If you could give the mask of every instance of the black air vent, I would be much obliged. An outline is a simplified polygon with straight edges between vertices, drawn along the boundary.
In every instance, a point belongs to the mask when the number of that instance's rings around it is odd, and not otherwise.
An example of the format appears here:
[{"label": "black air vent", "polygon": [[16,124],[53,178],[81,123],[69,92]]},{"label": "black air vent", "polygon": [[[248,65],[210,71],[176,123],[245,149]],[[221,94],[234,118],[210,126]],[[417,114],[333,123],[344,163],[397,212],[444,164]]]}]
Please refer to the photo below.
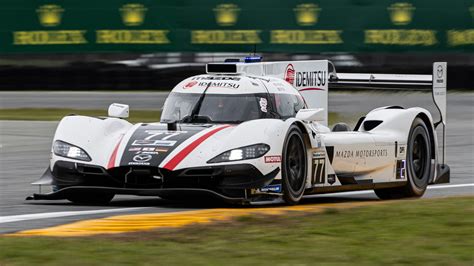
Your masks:
[{"label": "black air vent", "polygon": [[384,121],[378,120],[367,120],[363,122],[363,126],[365,131],[369,131],[373,129],[382,123]]}]

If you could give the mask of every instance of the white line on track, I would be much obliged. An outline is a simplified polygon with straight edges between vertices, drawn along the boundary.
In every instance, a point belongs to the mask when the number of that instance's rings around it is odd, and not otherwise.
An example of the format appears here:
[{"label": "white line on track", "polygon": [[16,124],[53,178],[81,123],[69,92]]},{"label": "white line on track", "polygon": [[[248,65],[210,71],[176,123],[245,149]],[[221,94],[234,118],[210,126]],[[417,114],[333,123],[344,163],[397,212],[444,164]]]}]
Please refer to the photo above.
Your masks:
[{"label": "white line on track", "polygon": [[119,212],[124,212],[138,210],[146,209],[148,207],[141,207],[137,208],[129,208],[111,209],[99,210],[77,211],[51,212],[45,213],[26,214],[20,215],[4,216],[0,216],[0,223],[6,223],[22,221],[31,220],[54,218],[83,215],[98,214],[110,213]]},{"label": "white line on track", "polygon": [[[139,207],[137,208],[127,208],[111,209],[99,210],[77,211],[54,212],[42,213],[29,214],[6,216],[0,216],[0,223],[6,223],[23,221],[32,220],[54,218],[73,216],[77,216],[95,214],[101,214],[119,212],[125,212],[146,209],[149,207]],[[335,196],[344,196],[353,195],[370,194],[374,192],[371,190],[364,191],[342,192],[337,193],[323,194],[305,197],[308,198],[316,197]],[[451,188],[474,187],[474,183],[470,183],[466,184],[439,185],[428,186],[428,190],[445,189]]]},{"label": "white line on track", "polygon": [[441,189],[450,188],[467,187],[474,187],[474,183],[470,183],[468,184],[460,184],[444,185],[437,185],[429,186],[428,188],[429,190],[434,189]]},{"label": "white line on track", "polygon": [[[335,196],[344,196],[357,195],[370,194],[374,193],[373,190],[363,190],[365,191],[361,191],[341,192],[333,193],[321,194],[313,195],[305,197],[306,198],[316,197]],[[443,189],[454,188],[470,187],[474,187],[474,183],[469,183],[467,184],[462,184],[442,185],[432,185],[427,188],[429,190]]]}]

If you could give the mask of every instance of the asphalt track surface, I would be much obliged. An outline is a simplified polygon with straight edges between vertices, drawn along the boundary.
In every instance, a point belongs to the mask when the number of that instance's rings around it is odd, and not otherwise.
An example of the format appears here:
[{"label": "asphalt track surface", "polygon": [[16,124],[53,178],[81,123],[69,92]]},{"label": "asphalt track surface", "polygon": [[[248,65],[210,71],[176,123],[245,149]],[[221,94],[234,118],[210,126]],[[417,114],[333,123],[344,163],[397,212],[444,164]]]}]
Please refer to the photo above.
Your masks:
[{"label": "asphalt track surface", "polygon": [[[220,202],[211,203],[207,202],[182,203],[168,202],[152,197],[118,196],[108,206],[77,206],[65,201],[24,201],[25,197],[39,190],[29,183],[36,181],[47,167],[51,142],[57,122],[0,121],[0,233],[12,232],[20,230],[50,226],[81,220],[122,214],[170,212],[227,206]],[[424,198],[468,195],[474,195],[474,117],[474,93],[464,92],[449,92],[448,97],[448,135],[447,162],[451,168],[451,183],[430,187]],[[105,108],[112,102],[130,103],[132,109],[141,109],[160,108],[167,93],[74,93],[0,92],[0,108],[36,108],[43,107],[96,109]],[[329,110],[340,113],[341,119],[353,126],[356,121],[345,121],[344,118],[365,113],[376,107],[397,104],[405,107],[422,106],[437,114],[432,103],[430,94],[424,93],[359,92],[355,93],[339,92],[331,92],[329,99]],[[320,195],[305,199],[303,203],[371,201],[377,199],[372,191],[358,191],[328,195]]]}]

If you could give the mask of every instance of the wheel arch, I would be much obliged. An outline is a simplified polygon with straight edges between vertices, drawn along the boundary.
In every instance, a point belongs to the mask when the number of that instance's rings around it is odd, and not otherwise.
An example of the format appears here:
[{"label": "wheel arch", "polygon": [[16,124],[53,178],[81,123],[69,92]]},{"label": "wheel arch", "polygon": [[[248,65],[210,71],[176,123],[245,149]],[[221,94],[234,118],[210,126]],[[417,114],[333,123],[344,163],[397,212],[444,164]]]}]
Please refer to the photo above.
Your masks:
[{"label": "wheel arch", "polygon": [[427,126],[430,139],[430,147],[432,151],[431,156],[432,159],[436,159],[436,155],[437,151],[436,150],[436,146],[435,141],[436,141],[435,137],[434,130],[431,120],[426,113],[421,112],[414,118],[420,118],[425,124]]},{"label": "wheel arch", "polygon": [[304,124],[303,122],[296,120],[289,126],[294,125],[296,125],[302,132],[307,145],[311,146],[311,143],[309,134],[308,130]]}]

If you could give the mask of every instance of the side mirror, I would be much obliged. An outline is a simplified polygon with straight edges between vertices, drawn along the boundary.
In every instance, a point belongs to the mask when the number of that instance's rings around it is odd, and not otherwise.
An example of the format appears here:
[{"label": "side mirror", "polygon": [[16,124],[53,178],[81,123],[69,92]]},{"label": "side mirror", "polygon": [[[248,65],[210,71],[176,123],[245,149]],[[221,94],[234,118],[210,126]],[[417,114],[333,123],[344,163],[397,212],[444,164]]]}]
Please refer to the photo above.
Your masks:
[{"label": "side mirror", "polygon": [[324,121],[325,119],[325,115],[324,108],[318,108],[314,109],[300,109],[296,115],[296,119],[299,119],[305,121]]},{"label": "side mirror", "polygon": [[116,103],[114,103],[110,105],[108,109],[108,115],[109,117],[122,118],[128,118],[129,116],[129,105]]}]

